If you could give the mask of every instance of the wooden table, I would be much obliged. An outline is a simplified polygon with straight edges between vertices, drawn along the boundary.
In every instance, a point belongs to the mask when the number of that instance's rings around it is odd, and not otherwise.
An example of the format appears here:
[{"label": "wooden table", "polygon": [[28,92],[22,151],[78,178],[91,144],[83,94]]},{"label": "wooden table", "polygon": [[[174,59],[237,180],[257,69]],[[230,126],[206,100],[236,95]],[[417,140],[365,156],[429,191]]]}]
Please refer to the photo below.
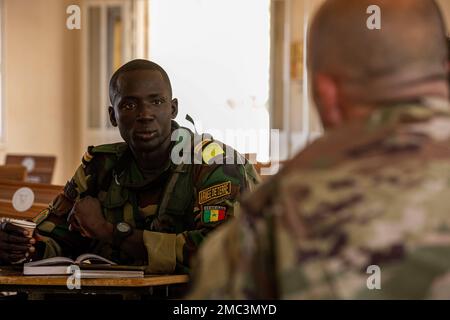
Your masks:
[{"label": "wooden table", "polygon": [[8,291],[17,292],[27,292],[29,299],[37,300],[44,299],[46,294],[117,294],[122,295],[124,300],[135,299],[140,299],[142,295],[152,295],[154,287],[165,287],[166,298],[170,298],[169,293],[169,287],[187,284],[190,278],[186,275],[147,275],[143,278],[125,278],[115,279],[111,278],[101,279],[80,279],[80,289],[74,289],[70,290],[67,286],[67,282],[68,276],[26,276],[22,275],[22,269],[17,267],[0,267],[0,292]]}]

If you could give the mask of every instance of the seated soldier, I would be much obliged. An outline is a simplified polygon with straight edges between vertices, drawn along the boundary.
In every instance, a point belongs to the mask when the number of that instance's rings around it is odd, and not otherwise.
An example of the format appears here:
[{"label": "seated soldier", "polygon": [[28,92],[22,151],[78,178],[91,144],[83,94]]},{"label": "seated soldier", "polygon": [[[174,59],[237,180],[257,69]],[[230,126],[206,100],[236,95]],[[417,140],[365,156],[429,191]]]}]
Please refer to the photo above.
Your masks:
[{"label": "seated soldier", "polygon": [[[174,120],[178,111],[178,100],[172,98],[171,84],[167,74],[158,64],[144,60],[133,60],[117,70],[110,80],[110,101],[109,114],[112,125],[119,128],[120,133],[125,142],[89,147],[82,159],[82,163],[71,180],[66,185],[63,192],[42,212],[35,217],[38,233],[31,241],[24,237],[24,231],[10,224],[4,225],[0,231],[0,259],[3,264],[12,263],[25,257],[37,259],[59,256],[75,257],[82,253],[96,253],[122,264],[146,265],[148,273],[167,273],[188,271],[190,257],[208,232],[233,216],[238,197],[244,192],[253,188],[258,179],[252,165],[234,150],[212,139],[196,135],[188,129],[180,127]],[[180,153],[185,161],[173,162],[174,158],[180,158]]]}]

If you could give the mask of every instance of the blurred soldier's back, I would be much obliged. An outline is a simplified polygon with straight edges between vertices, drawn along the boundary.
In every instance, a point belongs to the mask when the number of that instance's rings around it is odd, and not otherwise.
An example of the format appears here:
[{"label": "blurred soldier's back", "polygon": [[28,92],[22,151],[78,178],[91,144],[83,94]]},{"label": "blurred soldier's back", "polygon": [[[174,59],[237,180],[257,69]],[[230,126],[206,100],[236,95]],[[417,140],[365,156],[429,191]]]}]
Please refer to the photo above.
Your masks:
[{"label": "blurred soldier's back", "polygon": [[[447,50],[444,24],[436,2],[429,0],[329,0],[320,9],[311,27],[308,51],[308,62],[314,98],[327,133],[290,161],[277,176],[269,180],[241,203],[241,215],[210,238],[199,253],[191,298],[450,298],[450,111],[446,73]],[[367,29],[367,7],[377,5],[381,11],[381,29]]]}]

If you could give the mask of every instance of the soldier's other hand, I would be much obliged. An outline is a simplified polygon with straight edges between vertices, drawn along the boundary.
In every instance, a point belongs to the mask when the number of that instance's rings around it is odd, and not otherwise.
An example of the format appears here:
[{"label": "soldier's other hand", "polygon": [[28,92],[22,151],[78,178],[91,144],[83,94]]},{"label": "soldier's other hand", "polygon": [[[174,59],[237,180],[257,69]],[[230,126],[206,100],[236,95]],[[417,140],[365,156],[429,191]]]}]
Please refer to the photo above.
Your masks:
[{"label": "soldier's other hand", "polygon": [[20,227],[14,225],[10,223],[6,223],[0,231],[0,262],[9,264],[28,258],[31,254],[35,252],[34,244],[36,243],[36,239],[28,237],[28,231]]},{"label": "soldier's other hand", "polygon": [[106,221],[102,212],[101,205],[98,199],[88,196],[83,198],[76,202],[73,208],[69,223],[70,223],[72,229],[79,230],[82,235],[88,237],[96,239],[102,239],[106,231],[107,221]]}]

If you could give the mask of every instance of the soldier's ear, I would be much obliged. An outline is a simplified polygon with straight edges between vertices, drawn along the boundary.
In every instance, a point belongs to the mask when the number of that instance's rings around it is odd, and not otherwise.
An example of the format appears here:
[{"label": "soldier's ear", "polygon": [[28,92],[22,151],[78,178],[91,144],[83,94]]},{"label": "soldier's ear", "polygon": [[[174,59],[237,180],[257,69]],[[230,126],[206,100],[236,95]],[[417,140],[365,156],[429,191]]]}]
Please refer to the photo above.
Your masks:
[{"label": "soldier's ear", "polygon": [[175,98],[174,98],[171,103],[171,118],[174,119],[175,119],[178,113],[178,100]]},{"label": "soldier's ear", "polygon": [[313,88],[315,102],[318,108],[322,122],[325,128],[331,128],[336,127],[342,124],[343,120],[343,116],[342,111],[339,106],[339,100],[337,83],[329,76],[324,74],[318,74],[313,77]]},{"label": "soldier's ear", "polygon": [[111,105],[108,109],[110,120],[110,121],[112,125],[112,126],[117,127],[117,122],[114,109]]}]

